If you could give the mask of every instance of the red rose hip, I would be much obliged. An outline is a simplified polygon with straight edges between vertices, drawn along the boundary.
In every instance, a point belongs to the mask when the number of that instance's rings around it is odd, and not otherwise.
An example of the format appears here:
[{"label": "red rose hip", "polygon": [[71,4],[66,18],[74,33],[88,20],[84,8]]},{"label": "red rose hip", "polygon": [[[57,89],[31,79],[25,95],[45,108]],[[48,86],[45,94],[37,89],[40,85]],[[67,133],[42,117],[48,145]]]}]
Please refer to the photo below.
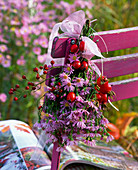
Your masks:
[{"label": "red rose hip", "polygon": [[80,51],[82,51],[83,53],[85,46],[85,42],[83,41],[81,41],[79,47]]},{"label": "red rose hip", "polygon": [[69,92],[66,99],[71,102],[73,102],[76,98],[76,94],[74,92],[70,92],[70,94]]},{"label": "red rose hip", "polygon": [[75,68],[73,69],[78,69],[82,66],[81,65],[80,61],[74,61],[72,64],[72,66]]},{"label": "red rose hip", "polygon": [[72,52],[70,53],[74,53],[78,51],[78,47],[77,44],[73,44],[71,47],[70,51]]}]

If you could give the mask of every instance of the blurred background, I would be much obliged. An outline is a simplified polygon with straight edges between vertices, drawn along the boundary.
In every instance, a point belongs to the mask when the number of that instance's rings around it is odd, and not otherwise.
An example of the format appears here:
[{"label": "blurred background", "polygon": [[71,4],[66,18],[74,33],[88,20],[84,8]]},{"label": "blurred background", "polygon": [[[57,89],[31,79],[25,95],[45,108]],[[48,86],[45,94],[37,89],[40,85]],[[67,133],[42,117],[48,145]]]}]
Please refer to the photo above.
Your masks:
[{"label": "blurred background", "polygon": [[[98,31],[112,30],[117,29],[137,26],[138,11],[137,13],[138,5],[138,0],[123,0],[119,1],[107,0],[63,0],[65,1],[57,0],[10,0],[1,0],[0,3],[0,120],[13,119],[21,120],[28,123],[32,127],[34,123],[38,120],[37,111],[38,113],[37,105],[37,101],[43,94],[43,89],[38,90],[37,93],[31,93],[28,99],[23,97],[20,101],[15,102],[12,95],[8,94],[10,88],[15,86],[15,84],[20,84],[21,88],[26,86],[26,81],[22,79],[22,75],[26,75],[29,80],[33,80],[32,69],[37,66],[43,65],[46,59],[47,55],[48,39],[52,29],[55,24],[62,21],[64,19],[71,13],[81,9],[85,11],[87,19],[97,19],[95,30]],[[138,132],[137,128],[138,120],[138,98],[127,99],[122,101],[114,102],[114,105],[120,110],[118,112],[108,105],[108,110],[104,113],[108,120],[119,127],[117,123],[123,124],[122,125],[119,130],[121,135],[117,142],[121,144],[126,149],[138,159],[137,151],[138,145]],[[106,57],[110,57],[128,54],[131,53],[136,53],[138,49],[136,48],[114,51],[103,55]],[[127,78],[126,76],[121,76],[116,80],[121,80]],[[129,78],[137,76],[137,74],[130,74]]]}]

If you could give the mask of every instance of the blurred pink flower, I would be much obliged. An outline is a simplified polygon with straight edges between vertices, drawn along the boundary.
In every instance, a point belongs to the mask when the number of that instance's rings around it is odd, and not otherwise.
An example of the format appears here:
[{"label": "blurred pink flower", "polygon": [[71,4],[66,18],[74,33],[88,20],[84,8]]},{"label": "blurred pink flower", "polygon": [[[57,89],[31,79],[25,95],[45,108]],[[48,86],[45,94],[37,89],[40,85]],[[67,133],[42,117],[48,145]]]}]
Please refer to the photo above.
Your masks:
[{"label": "blurred pink flower", "polygon": [[41,33],[39,29],[39,26],[34,26],[32,30],[33,34],[38,35]]},{"label": "blurred pink flower", "polygon": [[48,28],[46,25],[47,24],[41,23],[40,23],[38,27],[39,27],[40,31],[44,33],[45,32],[47,32]]},{"label": "blurred pink flower", "polygon": [[86,8],[90,9],[94,6],[92,2],[90,1],[92,0],[87,1],[81,0],[77,0],[74,2],[75,6],[81,7],[82,9]]},{"label": "blurred pink flower", "polygon": [[39,45],[39,39],[35,39],[33,42],[33,45]]},{"label": "blurred pink flower", "polygon": [[0,65],[4,59],[3,53],[2,55],[0,52]]},{"label": "blurred pink flower", "polygon": [[19,40],[17,40],[16,43],[17,46],[21,46],[22,44],[23,43]]},{"label": "blurred pink flower", "polygon": [[87,11],[86,9],[86,13],[89,19],[92,19],[93,17],[93,16],[88,9]]},{"label": "blurred pink flower", "polygon": [[31,30],[27,27],[29,26],[24,26],[20,29],[20,33],[23,35],[27,35],[31,33]]},{"label": "blurred pink flower", "polygon": [[3,35],[0,35],[0,42],[7,43],[9,42],[3,38]]},{"label": "blurred pink flower", "polygon": [[48,46],[48,39],[44,36],[40,36],[39,39],[39,46],[40,44],[43,48],[47,48]]},{"label": "blurred pink flower", "polygon": [[0,45],[0,51],[3,52],[7,51],[8,49],[6,45]]},{"label": "blurred pink flower", "polygon": [[37,58],[40,63],[44,63],[46,61],[47,55],[48,54],[43,54],[45,55],[39,55]]},{"label": "blurred pink flower", "polygon": [[2,102],[6,102],[7,98],[6,94],[5,93],[1,93],[0,96],[1,103]]},{"label": "blurred pink flower", "polygon": [[38,55],[42,54],[41,53],[41,48],[39,47],[34,47],[33,50],[34,53]]},{"label": "blurred pink flower", "polygon": [[32,95],[37,99],[41,96],[42,92],[39,90],[35,91],[36,92],[32,91],[31,94]]},{"label": "blurred pink flower", "polygon": [[3,59],[1,65],[2,63],[3,67],[10,67],[11,63],[11,60],[7,59],[3,58],[5,59]]},{"label": "blurred pink flower", "polygon": [[24,60],[24,56],[22,56],[17,60],[17,64],[23,66],[25,65],[26,61]]}]

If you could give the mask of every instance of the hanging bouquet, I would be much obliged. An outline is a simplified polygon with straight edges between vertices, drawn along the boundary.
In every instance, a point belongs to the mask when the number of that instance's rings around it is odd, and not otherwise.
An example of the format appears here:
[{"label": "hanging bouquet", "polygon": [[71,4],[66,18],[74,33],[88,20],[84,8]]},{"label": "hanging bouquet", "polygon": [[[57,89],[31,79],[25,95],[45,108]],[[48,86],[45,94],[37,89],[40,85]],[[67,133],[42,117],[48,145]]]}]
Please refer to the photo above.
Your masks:
[{"label": "hanging bouquet", "polygon": [[[50,37],[48,53],[49,53],[49,58],[47,59],[47,63],[43,66],[37,67],[32,70],[36,73],[35,79],[40,81],[39,83],[29,82],[24,74],[22,78],[27,81],[27,85],[24,90],[25,91],[21,90],[22,93],[26,92],[28,93],[35,92],[41,86],[42,82],[46,81],[44,100],[43,105],[38,106],[39,114],[39,121],[34,125],[41,128],[42,128],[48,136],[48,140],[45,142],[58,142],[59,146],[57,151],[61,151],[66,146],[75,144],[80,140],[91,146],[95,144],[96,137],[101,137],[101,141],[104,136],[107,136],[107,141],[114,139],[106,130],[106,125],[109,121],[104,117],[103,112],[110,97],[114,95],[114,92],[113,92],[107,78],[103,75],[93,62],[92,57],[95,55],[99,57],[104,58],[100,52],[96,44],[93,40],[93,28],[92,28],[89,20],[85,20],[85,15],[83,11],[78,11],[72,14],[61,23],[56,24],[53,29]],[[51,48],[53,53],[52,45],[54,38],[58,35],[59,27],[62,32],[59,37],[73,37],[72,41],[70,42],[70,46],[66,54],[64,64],[56,65],[61,63],[61,59],[55,59],[51,57]],[[15,88],[10,88],[9,94],[16,94],[19,90],[19,85],[17,84]],[[19,98],[15,95],[14,99],[16,102]],[[28,94],[24,94],[23,97],[26,98]],[[60,71],[58,73],[56,72],[60,67]],[[43,76],[46,75],[46,78]],[[43,112],[43,115],[40,113]]]}]

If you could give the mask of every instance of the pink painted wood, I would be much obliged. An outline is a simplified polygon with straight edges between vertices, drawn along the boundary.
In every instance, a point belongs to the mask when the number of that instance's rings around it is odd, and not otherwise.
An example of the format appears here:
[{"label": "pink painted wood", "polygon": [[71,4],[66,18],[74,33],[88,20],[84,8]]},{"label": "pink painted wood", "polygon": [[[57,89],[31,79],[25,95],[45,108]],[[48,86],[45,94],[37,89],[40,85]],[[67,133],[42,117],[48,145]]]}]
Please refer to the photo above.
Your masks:
[{"label": "pink painted wood", "polygon": [[[126,75],[138,72],[138,53],[136,53],[132,54],[126,55],[114,57],[109,58],[105,58],[103,61],[103,74],[107,76],[107,78],[110,78],[119,76]],[[99,60],[94,60],[94,62],[98,67],[100,70],[100,71],[102,70],[102,66],[101,59],[97,59]]]},{"label": "pink painted wood", "polygon": [[[108,50],[108,51],[112,51],[129,48],[136,47],[138,46],[138,37],[137,39],[138,31],[138,27],[133,27],[131,28],[127,28],[115,30],[106,31],[95,33],[94,41],[100,40],[97,43],[97,44],[101,52],[106,52],[106,50],[105,46],[103,42],[100,38],[99,36],[103,37],[102,38],[105,42],[107,46]],[[53,58],[64,58],[65,56],[66,50],[65,46],[66,48],[68,38],[55,38],[53,45],[54,50],[53,50],[51,55],[52,55]]]},{"label": "pink painted wood", "polygon": [[52,158],[51,170],[58,170],[59,168],[60,159],[60,155],[61,153],[56,151],[57,147],[58,147],[58,143],[56,142],[55,141],[53,149]]},{"label": "pink painted wood", "polygon": [[115,95],[112,101],[116,101],[130,98],[138,96],[138,77],[135,78],[129,79],[121,81],[117,81],[117,82],[110,83],[112,86],[112,90],[115,92],[116,96]]},{"label": "pink painted wood", "polygon": [[129,28],[114,30],[100,32],[99,31],[97,36],[96,34],[95,33],[94,41],[98,40],[99,38],[99,42],[97,44],[101,51],[102,52],[106,52],[106,50],[105,46],[103,42],[100,38],[99,36],[98,36],[99,35],[103,38],[107,46],[108,50],[109,51],[113,51],[123,49],[129,48],[136,47],[138,46],[138,27],[131,27],[133,28]]}]

